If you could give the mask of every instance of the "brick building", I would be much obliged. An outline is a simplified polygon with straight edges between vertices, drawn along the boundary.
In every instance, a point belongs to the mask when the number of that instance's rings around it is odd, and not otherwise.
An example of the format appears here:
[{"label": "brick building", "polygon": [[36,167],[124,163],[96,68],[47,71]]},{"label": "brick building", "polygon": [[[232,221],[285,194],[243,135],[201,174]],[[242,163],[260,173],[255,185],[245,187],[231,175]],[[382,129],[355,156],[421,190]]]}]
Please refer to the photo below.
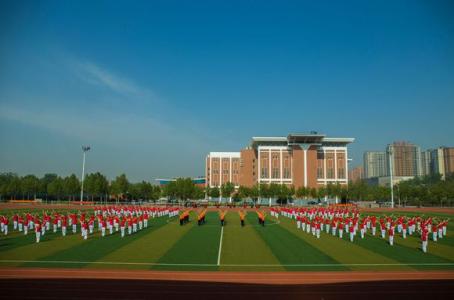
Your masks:
[{"label": "brick building", "polygon": [[282,137],[253,137],[249,146],[238,152],[210,152],[206,157],[206,185],[212,187],[220,187],[223,183],[232,182],[237,188],[241,185],[250,187],[256,184],[267,184],[274,183],[292,185],[296,188],[301,186],[315,188],[331,183],[348,184],[348,152],[347,145],[353,142],[354,138],[333,138],[319,133],[301,134],[297,133]]}]

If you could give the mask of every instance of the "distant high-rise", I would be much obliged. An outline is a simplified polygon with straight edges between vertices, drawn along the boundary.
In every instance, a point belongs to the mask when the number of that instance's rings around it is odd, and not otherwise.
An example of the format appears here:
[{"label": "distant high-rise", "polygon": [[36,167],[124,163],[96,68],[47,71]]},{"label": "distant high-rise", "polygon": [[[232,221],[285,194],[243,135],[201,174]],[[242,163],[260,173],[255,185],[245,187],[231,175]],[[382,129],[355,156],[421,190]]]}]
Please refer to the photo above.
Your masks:
[{"label": "distant high-rise", "polygon": [[364,178],[364,171],[363,166],[358,166],[350,170],[349,171],[349,175],[348,177],[351,182],[356,182]]},{"label": "distant high-rise", "polygon": [[387,170],[386,165],[385,151],[368,151],[364,153],[363,161],[364,165],[364,178],[370,178],[386,176],[387,175],[386,170]]},{"label": "distant high-rise", "polygon": [[445,175],[452,174],[454,173],[454,147],[444,147],[444,157],[445,171]]},{"label": "distant high-rise", "polygon": [[440,147],[436,149],[428,150],[430,153],[430,162],[431,160],[430,168],[432,174],[440,174],[443,180],[445,179],[447,174],[451,174],[454,173],[454,147]]},{"label": "distant high-rise", "polygon": [[428,151],[422,151],[421,154],[421,175],[423,176],[427,176],[432,174],[433,173],[431,170],[431,154],[430,150],[426,150]]},{"label": "distant high-rise", "polygon": [[392,162],[393,176],[422,176],[421,159],[421,154],[420,147],[416,145],[406,142],[395,142],[387,146],[386,161],[387,161],[386,165],[389,175],[389,154],[392,158]]}]

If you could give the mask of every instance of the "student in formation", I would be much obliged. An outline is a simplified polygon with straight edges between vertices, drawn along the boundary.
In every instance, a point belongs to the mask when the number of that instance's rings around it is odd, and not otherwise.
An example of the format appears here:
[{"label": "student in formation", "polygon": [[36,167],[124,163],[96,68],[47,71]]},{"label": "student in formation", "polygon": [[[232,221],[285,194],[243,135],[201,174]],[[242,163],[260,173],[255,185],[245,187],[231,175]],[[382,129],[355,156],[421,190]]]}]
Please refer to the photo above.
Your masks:
[{"label": "student in formation", "polygon": [[101,221],[101,236],[104,237],[106,232],[107,223],[105,219],[103,218]]},{"label": "student in formation", "polygon": [[338,230],[339,234],[339,238],[341,238],[342,240],[343,236],[344,226],[343,222],[340,221],[338,225],[339,226]]},{"label": "student in formation", "polygon": [[66,236],[67,224],[67,216],[65,215],[62,216],[61,228],[62,232],[62,236]]},{"label": "student in formation", "polygon": [[428,236],[429,234],[428,230],[424,227],[422,230],[421,235],[422,251],[425,253],[427,253],[428,240]]},{"label": "student in formation", "polygon": [[121,237],[122,239],[125,235],[125,230],[126,218],[123,216],[121,219],[120,223],[120,227]]},{"label": "student in formation", "polygon": [[4,216],[3,225],[3,229],[4,235],[8,235],[8,228],[9,220],[7,216],[5,218]]},{"label": "student in formation", "polygon": [[81,230],[83,239],[86,240],[88,236],[88,224],[86,220],[85,220],[81,222]]},{"label": "student in formation", "polygon": [[391,225],[388,230],[389,242],[390,246],[393,246],[394,236],[394,227],[395,226]]},{"label": "student in formation", "polygon": [[36,243],[39,243],[40,241],[42,228],[41,230],[41,222],[39,220],[35,220],[35,225],[34,223],[35,227]]},{"label": "student in formation", "polygon": [[244,227],[245,223],[244,221],[245,215],[246,214],[242,211],[239,212],[240,220],[241,227]]},{"label": "student in formation", "polygon": [[350,226],[349,229],[350,237],[350,241],[353,242],[354,238],[354,226]]},{"label": "student in formation", "polygon": [[220,222],[221,226],[224,226],[225,224],[225,212],[221,211],[219,215],[220,217]]}]

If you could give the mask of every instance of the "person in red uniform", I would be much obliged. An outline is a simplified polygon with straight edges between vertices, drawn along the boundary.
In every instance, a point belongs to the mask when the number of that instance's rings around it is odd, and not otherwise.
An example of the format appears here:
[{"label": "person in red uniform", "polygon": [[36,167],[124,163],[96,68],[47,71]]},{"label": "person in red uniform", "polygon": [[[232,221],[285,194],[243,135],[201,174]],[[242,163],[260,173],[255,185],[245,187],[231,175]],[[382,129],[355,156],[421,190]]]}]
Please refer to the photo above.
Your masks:
[{"label": "person in red uniform", "polygon": [[57,231],[58,220],[58,216],[54,216],[53,221],[52,219],[53,227],[53,232],[56,233]]},{"label": "person in red uniform", "polygon": [[350,237],[350,241],[353,242],[354,238],[354,233],[355,229],[354,231],[354,226],[350,226],[349,229]]},{"label": "person in red uniform", "polygon": [[338,227],[339,237],[340,238],[341,238],[342,240],[343,236],[344,225],[342,221],[339,221]]},{"label": "person in red uniform", "polygon": [[67,220],[68,220],[66,215],[62,215],[61,224],[62,232],[62,236],[66,236],[67,224]]},{"label": "person in red uniform", "polygon": [[77,215],[73,213],[70,217],[71,219],[72,228],[73,234],[75,234],[77,230]]},{"label": "person in red uniform", "polygon": [[9,220],[7,216],[5,216],[3,222],[3,226],[4,234],[7,235],[8,233],[8,228]]},{"label": "person in red uniform", "polygon": [[316,228],[316,236],[318,240],[320,237],[321,228],[321,224],[320,222],[316,222],[315,226]]},{"label": "person in red uniform", "polygon": [[402,235],[403,239],[406,239],[407,231],[407,223],[403,222],[402,225]]},{"label": "person in red uniform", "polygon": [[422,250],[425,254],[427,251],[428,241],[428,237],[429,233],[427,229],[425,228],[423,228],[421,234]]},{"label": "person in red uniform", "polygon": [[123,238],[125,234],[125,230],[126,218],[123,216],[121,219],[120,224],[121,238]]},{"label": "person in red uniform", "polygon": [[101,220],[101,233],[102,237],[104,237],[106,232],[107,223],[105,219],[103,217]]},{"label": "person in red uniform", "polygon": [[19,221],[22,222],[23,225],[24,235],[28,235],[29,223],[30,222],[29,218],[25,217],[26,218],[19,218]]},{"label": "person in red uniform", "polygon": [[81,222],[81,226],[82,236],[84,240],[86,240],[88,236],[88,225],[87,220],[86,222],[85,220]]},{"label": "person in red uniform", "polygon": [[35,229],[36,239],[36,243],[39,243],[40,242],[41,232],[42,228],[41,230],[41,223],[37,218],[35,221]]},{"label": "person in red uniform", "polygon": [[390,245],[393,246],[394,236],[394,225],[391,224],[388,230],[389,242]]}]

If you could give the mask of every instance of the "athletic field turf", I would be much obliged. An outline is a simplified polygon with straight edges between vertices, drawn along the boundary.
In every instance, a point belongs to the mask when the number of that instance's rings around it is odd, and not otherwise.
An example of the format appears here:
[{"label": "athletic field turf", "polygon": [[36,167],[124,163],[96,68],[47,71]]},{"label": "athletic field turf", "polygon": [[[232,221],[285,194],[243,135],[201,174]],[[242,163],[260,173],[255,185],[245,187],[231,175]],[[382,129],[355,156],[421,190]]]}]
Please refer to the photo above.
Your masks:
[{"label": "athletic field turf", "polygon": [[[195,212],[191,212],[191,222],[183,226],[178,225],[178,217],[172,218],[164,217],[152,219],[148,228],[122,239],[118,233],[101,238],[97,231],[86,240],[81,239],[79,230],[74,236],[69,229],[69,235],[63,238],[60,233],[47,232],[39,244],[34,243],[34,231],[30,232],[27,236],[14,232],[0,238],[0,267],[42,267],[140,269],[212,271],[220,270],[233,271],[332,271],[355,270],[411,270],[432,269],[454,270],[454,229],[452,223],[448,229],[448,236],[436,242],[429,241],[428,253],[423,253],[420,249],[420,236],[409,236],[405,241],[396,233],[394,246],[389,246],[386,240],[368,235],[362,240],[357,236],[352,244],[348,239],[348,234],[344,234],[343,240],[322,232],[320,239],[297,229],[295,221],[281,216],[278,221],[268,215],[265,227],[259,226],[256,213],[251,211],[246,215],[246,226],[241,227],[238,211],[229,211],[226,216],[226,227],[220,227],[218,212],[210,211],[207,215],[207,223],[201,226],[197,225]],[[435,214],[439,217],[452,219],[453,215]]]}]

